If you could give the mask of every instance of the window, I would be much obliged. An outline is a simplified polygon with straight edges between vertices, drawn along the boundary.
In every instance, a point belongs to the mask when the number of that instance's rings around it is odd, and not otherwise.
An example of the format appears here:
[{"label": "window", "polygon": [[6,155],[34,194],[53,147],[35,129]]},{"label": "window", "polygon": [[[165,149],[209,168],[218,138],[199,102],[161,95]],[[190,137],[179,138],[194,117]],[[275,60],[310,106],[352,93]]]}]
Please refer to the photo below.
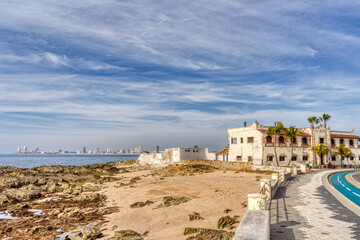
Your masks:
[{"label": "window", "polygon": [[267,136],[266,139],[266,143],[272,143],[272,137],[271,136]]},{"label": "window", "polygon": [[252,156],[248,156],[248,161],[251,162],[253,161],[253,157]]},{"label": "window", "polygon": [[353,161],[354,159],[353,155],[352,157],[351,155],[350,160]]},{"label": "window", "polygon": [[360,155],[359,157],[359,162],[360,160]]},{"label": "window", "polygon": [[237,138],[231,138],[231,143],[233,144],[237,144]]},{"label": "window", "polygon": [[297,156],[292,156],[291,161],[297,161]]},{"label": "window", "polygon": [[350,140],[349,143],[350,146],[354,146],[354,141],[352,140]]},{"label": "window", "polygon": [[238,161],[242,161],[242,156],[237,156],[236,159]]},{"label": "window", "polygon": [[308,161],[308,156],[303,156],[303,161]]},{"label": "window", "polygon": [[342,155],[341,160],[344,160],[346,158],[343,156]]},{"label": "window", "polygon": [[252,137],[248,137],[247,140],[248,143],[253,143],[254,142],[254,138]]},{"label": "window", "polygon": [[190,149],[185,149],[185,152],[190,152]]},{"label": "window", "polygon": [[335,145],[335,143],[334,139],[331,139],[331,145]]},{"label": "window", "polygon": [[342,139],[340,139],[340,144],[344,144],[344,140]]},{"label": "window", "polygon": [[241,143],[243,143],[243,138],[241,138]]},{"label": "window", "polygon": [[279,143],[284,143],[285,141],[284,137],[282,136],[280,136],[279,139]]},{"label": "window", "polygon": [[332,156],[331,159],[332,161],[336,161],[336,156]]},{"label": "window", "polygon": [[285,156],[280,156],[279,159],[279,161],[285,161]]},{"label": "window", "polygon": [[273,161],[273,156],[267,156],[267,161]]},{"label": "window", "polygon": [[320,144],[323,144],[324,142],[324,138],[320,138]]},{"label": "window", "polygon": [[297,142],[297,139],[295,138],[290,140],[292,141],[291,142],[294,144],[298,143]]},{"label": "window", "polygon": [[307,144],[307,139],[308,138],[304,137],[302,139],[302,144]]}]

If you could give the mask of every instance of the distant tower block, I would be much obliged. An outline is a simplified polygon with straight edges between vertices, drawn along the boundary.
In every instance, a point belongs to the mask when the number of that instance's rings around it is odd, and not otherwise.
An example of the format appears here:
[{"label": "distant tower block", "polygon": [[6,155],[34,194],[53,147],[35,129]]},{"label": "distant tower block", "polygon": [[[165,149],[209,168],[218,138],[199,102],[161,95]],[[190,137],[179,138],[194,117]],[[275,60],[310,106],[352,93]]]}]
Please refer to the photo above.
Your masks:
[{"label": "distant tower block", "polygon": [[86,147],[83,147],[83,149],[82,153],[88,153],[86,151]]},{"label": "distant tower block", "polygon": [[21,153],[21,147],[19,145],[17,148],[17,153]]},{"label": "distant tower block", "polygon": [[158,153],[160,152],[160,147],[158,146],[156,146],[155,152]]},{"label": "distant tower block", "polygon": [[109,146],[107,149],[107,153],[111,153],[111,148]]}]

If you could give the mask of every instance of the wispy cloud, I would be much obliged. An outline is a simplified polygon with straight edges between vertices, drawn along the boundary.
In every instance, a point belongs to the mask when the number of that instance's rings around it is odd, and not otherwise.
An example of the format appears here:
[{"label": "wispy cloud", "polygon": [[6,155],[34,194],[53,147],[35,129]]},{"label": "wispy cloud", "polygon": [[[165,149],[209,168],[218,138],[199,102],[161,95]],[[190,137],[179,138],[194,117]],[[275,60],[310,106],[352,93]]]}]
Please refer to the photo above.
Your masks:
[{"label": "wispy cloud", "polygon": [[154,142],[149,138],[156,135],[160,145],[199,144],[199,140],[213,148],[222,148],[226,141],[226,128],[240,126],[242,121],[252,121],[256,119],[266,125],[278,120],[300,127],[306,125],[306,116],[328,112],[333,115],[332,128],[345,128],[352,125],[356,128],[356,120],[360,117],[355,110],[359,105],[359,88],[360,36],[357,25],[360,5],[357,1],[321,1],[317,2],[280,0],[270,1],[240,1],[230,0],[218,1],[188,0],[180,2],[150,1],[124,1],[108,0],[72,1],[67,0],[55,2],[15,0],[16,1],[0,1],[0,131],[12,141],[1,142],[0,151],[4,151],[35,135],[42,136],[38,138],[39,144],[48,144],[41,138],[50,134],[54,144],[63,142],[70,135],[82,144],[92,144],[96,141],[105,141],[110,145],[114,141],[127,146],[141,140],[144,147]]}]

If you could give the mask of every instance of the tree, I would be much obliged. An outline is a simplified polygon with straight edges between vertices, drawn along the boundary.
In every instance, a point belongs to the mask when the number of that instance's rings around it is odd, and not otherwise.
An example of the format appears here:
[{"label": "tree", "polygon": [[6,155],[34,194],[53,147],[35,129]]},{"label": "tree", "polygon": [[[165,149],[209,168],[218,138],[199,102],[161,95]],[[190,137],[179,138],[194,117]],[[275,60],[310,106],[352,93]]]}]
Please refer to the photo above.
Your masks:
[{"label": "tree", "polygon": [[[315,116],[310,116],[309,118],[308,116],[308,121],[311,125],[311,146],[314,147],[316,147],[312,144],[314,144],[314,137],[313,139],[314,133],[314,124],[318,124],[320,121],[320,119]],[[315,150],[313,153],[313,158],[315,161]],[[313,164],[315,167],[314,161]]]},{"label": "tree", "polygon": [[324,122],[324,126],[326,129],[327,125],[327,122],[330,121],[331,117],[331,115],[324,113],[323,114],[320,118],[319,116],[319,119]]},{"label": "tree", "polygon": [[[323,114],[323,115],[319,117],[320,120],[324,122],[325,132],[325,142],[327,146],[327,129],[326,131],[327,126],[327,122],[330,121],[331,117],[331,115],[324,113]],[[326,155],[326,163],[327,161],[327,153]]]},{"label": "tree", "polygon": [[289,162],[288,160],[288,165],[289,167],[292,159],[293,153],[293,145],[296,141],[297,135],[301,133],[302,132],[293,126],[291,126],[287,129],[285,129],[285,136],[289,138],[291,143],[291,156]]},{"label": "tree", "polygon": [[275,158],[277,166],[279,166],[279,162],[277,157],[276,148],[276,141],[277,137],[284,129],[284,125],[280,122],[276,122],[275,121],[274,126],[270,126],[268,129],[268,131],[272,133],[273,135],[274,133],[274,150]]},{"label": "tree", "polygon": [[346,156],[350,157],[352,154],[351,150],[349,148],[345,147],[344,143],[334,147],[334,149],[336,149],[335,155],[339,155],[341,158],[341,168],[343,164],[342,163],[342,158],[344,157],[348,157]]},{"label": "tree", "polygon": [[312,149],[313,150],[317,153],[320,158],[321,160],[322,158],[322,156],[327,153],[329,152],[329,147],[327,145],[321,144],[316,145],[318,146],[313,146]]}]

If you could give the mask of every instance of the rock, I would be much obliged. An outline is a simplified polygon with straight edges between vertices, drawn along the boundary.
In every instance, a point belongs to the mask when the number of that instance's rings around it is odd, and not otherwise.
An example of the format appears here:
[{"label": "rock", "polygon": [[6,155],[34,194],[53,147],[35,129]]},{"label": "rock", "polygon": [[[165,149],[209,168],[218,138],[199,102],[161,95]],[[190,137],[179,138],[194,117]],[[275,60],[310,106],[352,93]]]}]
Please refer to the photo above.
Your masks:
[{"label": "rock", "polygon": [[97,193],[95,194],[81,194],[71,199],[74,201],[82,201],[86,202],[93,201],[101,201],[103,197],[103,196]]},{"label": "rock", "polygon": [[70,239],[73,240],[83,240],[85,239],[79,236],[71,236]]},{"label": "rock", "polygon": [[153,204],[153,202],[148,200],[145,202],[137,202],[129,206],[132,208],[137,208],[144,207],[144,206]]},{"label": "rock", "polygon": [[111,231],[113,231],[117,229],[118,227],[115,225],[111,227],[110,230]]},{"label": "rock", "polygon": [[228,213],[233,210],[229,209],[225,209],[224,212],[225,213],[227,214]]},{"label": "rock", "polygon": [[80,236],[84,239],[92,239],[90,240],[100,238],[102,235],[102,233],[98,230],[94,228],[86,227],[85,227],[80,231],[82,232],[78,235]]},{"label": "rock", "polygon": [[143,240],[143,237],[138,233],[132,230],[123,230],[119,231],[115,231],[114,233],[114,237],[109,239],[116,240]]},{"label": "rock", "polygon": [[201,214],[194,212],[192,213],[194,214],[189,214],[188,219],[189,217],[189,221],[198,220],[203,220],[204,218],[199,215]]},{"label": "rock", "polygon": [[4,192],[0,194],[0,204],[16,202],[28,201],[32,199],[38,198],[42,196],[40,188],[32,185],[28,185],[17,189],[13,189],[15,188],[5,190]]},{"label": "rock", "polygon": [[228,227],[230,229],[232,228],[232,224],[233,225],[236,223],[238,223],[237,218],[228,216],[224,216],[226,217],[221,217],[218,221],[218,225],[217,223],[218,229],[225,229],[223,228]]},{"label": "rock", "polygon": [[189,200],[185,197],[182,197],[176,198],[169,196],[165,196],[163,199],[164,202],[156,207],[155,209],[164,207],[168,207],[174,205],[179,205],[179,204],[187,202]]},{"label": "rock", "polygon": [[226,240],[232,240],[235,233],[233,232],[229,232],[222,230],[207,229],[201,228],[185,228],[184,233],[184,235],[188,235],[196,233],[199,233],[194,236],[188,237],[187,240],[215,240],[219,239]]}]

